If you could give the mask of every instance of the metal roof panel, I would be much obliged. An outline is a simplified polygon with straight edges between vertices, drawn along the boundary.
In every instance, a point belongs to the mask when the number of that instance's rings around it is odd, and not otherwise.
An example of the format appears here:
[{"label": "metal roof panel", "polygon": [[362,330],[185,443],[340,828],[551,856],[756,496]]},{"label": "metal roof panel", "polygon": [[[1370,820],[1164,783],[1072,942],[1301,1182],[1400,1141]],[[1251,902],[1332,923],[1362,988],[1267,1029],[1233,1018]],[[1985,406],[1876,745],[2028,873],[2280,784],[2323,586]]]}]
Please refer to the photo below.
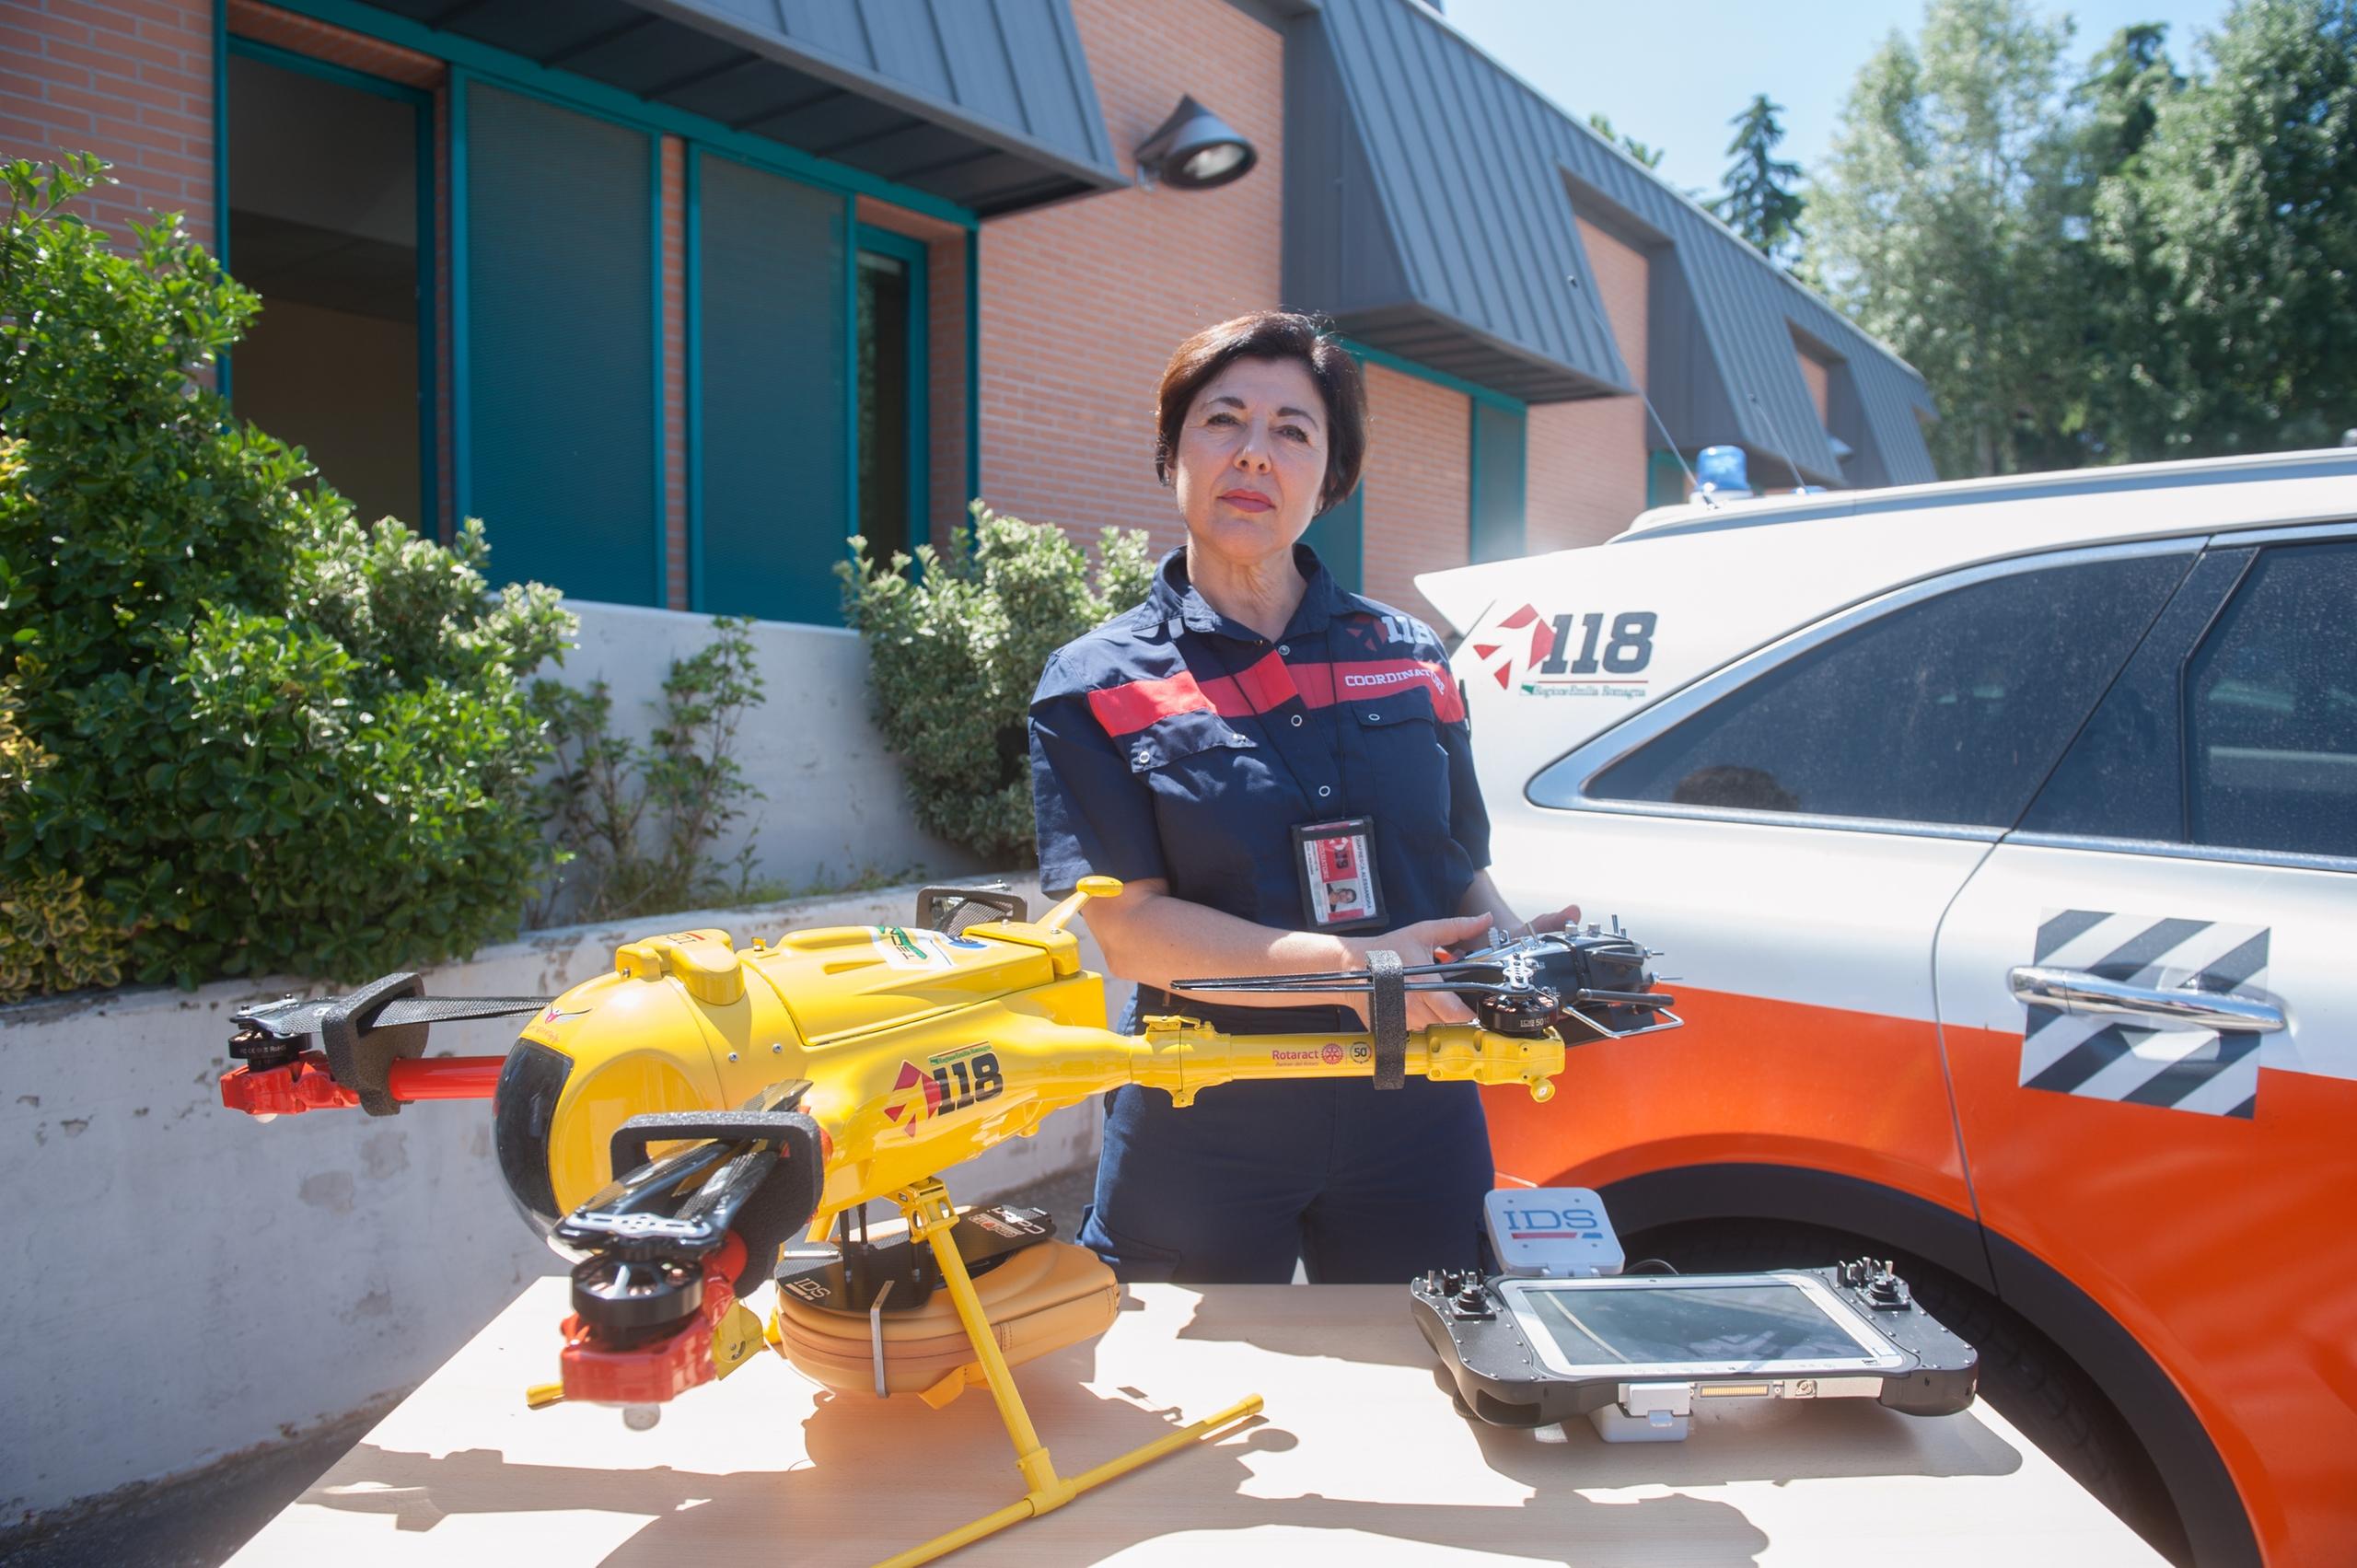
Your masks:
[{"label": "metal roof panel", "polygon": [[[1406,0],[1326,0],[1289,23],[1287,293],[1295,304],[1328,310],[1368,342],[1400,352],[1411,336],[1428,349],[1435,324],[1457,323],[1480,346],[1451,356],[1450,371],[1540,401],[1630,390],[1634,384],[1603,313],[1574,215],[1634,237],[1655,265],[1650,385],[1680,447],[1733,441],[1823,482],[1903,482],[1931,476],[1919,420],[1931,404],[1914,371],[1692,202],[1539,94],[1427,6]],[[1826,427],[1801,371],[1795,329],[1826,346],[1835,360],[1835,408]],[[1340,93],[1343,110],[1292,100],[1304,90]],[[1835,455],[1835,436],[1854,449],[1847,469]],[[1353,265],[1366,255],[1397,264]]]},{"label": "metal roof panel", "polygon": [[[886,131],[882,161],[870,163],[845,150],[826,154],[878,172],[907,165],[891,149],[923,143],[917,125],[942,127],[969,142],[973,157],[958,164],[958,199],[985,211],[1006,211],[1029,202],[1123,186],[1067,0],[635,0],[650,12],[753,52],[790,75],[816,79],[895,110],[911,122],[905,134]],[[823,129],[788,134],[767,123],[754,128],[814,151],[795,135],[828,136]],[[895,176],[946,195],[950,184],[918,174]]]}]

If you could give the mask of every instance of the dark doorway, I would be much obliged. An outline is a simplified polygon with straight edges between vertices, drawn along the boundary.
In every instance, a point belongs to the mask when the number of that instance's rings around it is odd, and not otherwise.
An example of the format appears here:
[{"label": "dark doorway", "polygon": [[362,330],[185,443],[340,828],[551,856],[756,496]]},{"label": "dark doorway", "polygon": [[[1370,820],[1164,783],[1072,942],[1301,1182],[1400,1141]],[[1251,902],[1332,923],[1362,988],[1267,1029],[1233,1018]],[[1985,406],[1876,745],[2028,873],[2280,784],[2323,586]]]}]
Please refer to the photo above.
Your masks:
[{"label": "dark doorway", "polygon": [[235,40],[227,64],[228,259],[233,275],[262,296],[263,311],[234,353],[230,388],[237,412],[276,437],[306,448],[326,482],[348,497],[364,521],[392,516],[431,537],[435,531],[432,414],[431,98],[421,91]]},{"label": "dark doorway", "polygon": [[862,226],[857,259],[858,524],[875,560],[926,543],[927,447],[926,381],[928,370],[924,248],[922,243],[884,230]]}]

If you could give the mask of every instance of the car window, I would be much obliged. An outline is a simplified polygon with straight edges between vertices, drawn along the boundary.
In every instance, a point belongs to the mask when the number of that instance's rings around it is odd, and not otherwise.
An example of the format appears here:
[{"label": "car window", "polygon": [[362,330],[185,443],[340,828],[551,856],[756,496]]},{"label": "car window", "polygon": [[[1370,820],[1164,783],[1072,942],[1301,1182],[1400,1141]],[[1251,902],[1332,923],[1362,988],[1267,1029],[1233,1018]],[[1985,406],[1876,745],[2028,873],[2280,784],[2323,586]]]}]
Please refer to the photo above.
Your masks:
[{"label": "car window", "polygon": [[2185,718],[2189,828],[2193,842],[2212,846],[2357,857],[2357,540],[2266,549],[2185,668]]},{"label": "car window", "polygon": [[2017,824],[2022,832],[2174,842],[2185,838],[2180,680],[2189,653],[2209,627],[2258,552],[2252,546],[2204,552]]},{"label": "car window", "polygon": [[1604,771],[1587,788],[1592,797],[1998,828],[2009,827],[2186,572],[2190,552],[2099,560],[2008,574],[1907,604],[1764,672]]}]

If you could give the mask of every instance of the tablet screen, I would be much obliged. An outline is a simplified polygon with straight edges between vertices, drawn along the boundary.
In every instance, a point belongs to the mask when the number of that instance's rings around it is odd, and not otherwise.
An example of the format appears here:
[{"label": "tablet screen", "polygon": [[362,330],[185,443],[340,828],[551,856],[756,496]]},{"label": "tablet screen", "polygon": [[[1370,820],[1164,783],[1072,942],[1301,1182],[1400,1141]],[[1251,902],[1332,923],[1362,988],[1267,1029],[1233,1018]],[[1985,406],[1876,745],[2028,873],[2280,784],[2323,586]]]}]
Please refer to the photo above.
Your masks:
[{"label": "tablet screen", "polygon": [[1516,1318],[1553,1369],[1569,1376],[1585,1374],[1771,1370],[1781,1367],[1828,1369],[1867,1368],[1892,1364],[1896,1352],[1811,1280],[1755,1275],[1689,1284],[1671,1277],[1580,1282],[1513,1281],[1506,1287]]}]

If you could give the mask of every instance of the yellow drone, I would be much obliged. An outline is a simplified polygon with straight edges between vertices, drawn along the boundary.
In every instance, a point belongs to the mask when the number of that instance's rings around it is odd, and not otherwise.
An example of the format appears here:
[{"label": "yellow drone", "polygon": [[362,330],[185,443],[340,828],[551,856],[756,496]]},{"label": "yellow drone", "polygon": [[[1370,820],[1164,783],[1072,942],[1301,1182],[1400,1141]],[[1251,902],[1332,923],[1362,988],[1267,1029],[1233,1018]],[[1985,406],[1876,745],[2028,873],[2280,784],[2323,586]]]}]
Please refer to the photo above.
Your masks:
[{"label": "yellow drone", "polygon": [[[1451,962],[1410,966],[1377,952],[1365,971],[1177,982],[1179,990],[1323,992],[1366,998],[1367,1034],[1225,1035],[1187,1016],[1150,1016],[1136,1036],[1108,1029],[1102,977],[1083,968],[1070,922],[1089,898],[1119,895],[1117,880],[1092,877],[1036,923],[1017,897],[987,889],[924,889],[912,926],[820,927],[738,951],[719,929],[675,933],[624,944],[611,971],[551,998],[428,999],[416,975],[391,975],[343,998],[274,1003],[238,1013],[224,1104],[261,1116],[353,1105],[384,1116],[416,1099],[492,1098],[495,1155],[518,1207],[575,1266],[556,1383],[529,1391],[534,1405],[569,1399],[619,1405],[638,1426],[686,1388],[728,1376],[767,1344],[821,1384],[946,1403],[971,1384],[988,1387],[1013,1441],[1026,1494],[985,1517],[887,1561],[922,1563],[1245,1420],[1261,1408],[1257,1395],[1077,1476],[1059,1476],[1028,1416],[1008,1367],[1102,1332],[1113,1321],[1120,1290],[1109,1270],[1032,1210],[954,1208],[938,1176],[1005,1138],[1033,1133],[1046,1115],[1125,1084],[1163,1088],[1182,1107],[1207,1086],[1258,1078],[1356,1077],[1394,1087],[1408,1074],[1521,1086],[1547,1100],[1569,1043],[1676,1026],[1645,969],[1648,951],[1620,932],[1553,933],[1501,943]],[[505,1058],[424,1058],[432,1022],[532,1013]],[[1453,989],[1472,1001],[1478,1022],[1405,1030],[1404,993]],[[879,1237],[853,1221],[877,1198],[898,1206],[906,1228]],[[764,1279],[777,1281],[777,1306],[765,1325],[743,1302]]]}]

